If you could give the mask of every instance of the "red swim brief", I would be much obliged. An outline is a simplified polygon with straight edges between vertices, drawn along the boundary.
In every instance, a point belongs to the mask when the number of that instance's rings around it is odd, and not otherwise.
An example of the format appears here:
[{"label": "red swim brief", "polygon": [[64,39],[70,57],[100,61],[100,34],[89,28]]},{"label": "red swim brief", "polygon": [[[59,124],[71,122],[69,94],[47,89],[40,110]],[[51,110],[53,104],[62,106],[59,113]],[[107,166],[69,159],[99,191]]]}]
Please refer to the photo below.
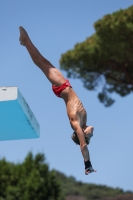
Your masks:
[{"label": "red swim brief", "polygon": [[52,85],[52,89],[56,96],[61,98],[61,96],[60,95],[63,90],[68,87],[72,87],[70,84],[69,80],[66,79],[65,83],[60,86],[56,86]]}]

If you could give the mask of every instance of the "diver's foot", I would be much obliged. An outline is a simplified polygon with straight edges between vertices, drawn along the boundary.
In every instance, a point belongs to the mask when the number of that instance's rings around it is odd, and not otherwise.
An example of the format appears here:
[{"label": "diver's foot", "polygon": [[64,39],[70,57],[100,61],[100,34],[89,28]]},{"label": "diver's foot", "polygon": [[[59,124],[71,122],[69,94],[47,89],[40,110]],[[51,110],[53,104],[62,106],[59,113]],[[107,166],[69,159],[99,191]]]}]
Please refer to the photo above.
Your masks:
[{"label": "diver's foot", "polygon": [[26,44],[27,39],[29,39],[29,37],[25,29],[21,26],[19,27],[20,33],[20,35],[19,40],[21,45],[25,46]]}]

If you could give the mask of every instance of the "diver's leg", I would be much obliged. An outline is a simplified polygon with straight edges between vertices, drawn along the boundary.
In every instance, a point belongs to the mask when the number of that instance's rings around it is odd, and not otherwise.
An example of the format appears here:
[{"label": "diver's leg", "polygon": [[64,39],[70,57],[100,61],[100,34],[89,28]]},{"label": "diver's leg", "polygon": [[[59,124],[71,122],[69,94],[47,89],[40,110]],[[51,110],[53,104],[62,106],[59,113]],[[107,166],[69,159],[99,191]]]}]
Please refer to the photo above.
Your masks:
[{"label": "diver's leg", "polygon": [[52,84],[52,85],[56,85],[57,86],[62,85],[65,81],[65,79],[60,71],[56,68],[46,59],[42,56],[38,50],[34,45],[30,39],[27,33],[24,28],[20,26],[19,28],[20,30],[20,38],[19,38],[21,45],[25,46],[27,49],[34,63],[41,69],[48,79]]}]

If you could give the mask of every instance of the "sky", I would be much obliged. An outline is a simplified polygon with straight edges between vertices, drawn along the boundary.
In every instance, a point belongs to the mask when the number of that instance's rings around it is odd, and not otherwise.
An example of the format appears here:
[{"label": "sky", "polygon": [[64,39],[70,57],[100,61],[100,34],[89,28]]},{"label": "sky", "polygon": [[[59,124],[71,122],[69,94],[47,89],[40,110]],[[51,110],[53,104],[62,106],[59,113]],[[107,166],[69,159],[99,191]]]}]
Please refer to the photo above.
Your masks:
[{"label": "sky", "polygon": [[[114,188],[118,187],[126,191],[128,190],[133,191],[133,175],[132,171],[133,167],[133,117],[132,94],[122,98],[114,93],[112,96],[116,100],[112,107],[106,108],[99,101],[97,97],[98,91],[89,91],[83,87],[82,81],[77,79],[70,79],[71,84],[88,113],[88,125],[93,125],[95,130],[89,147],[92,165],[98,171],[87,176],[84,175],[84,165],[82,156],[80,151],[79,146],[75,145],[71,139],[71,135],[73,131],[70,126],[68,118],[66,114],[66,108],[63,100],[55,96],[51,89],[51,85],[41,71],[32,61],[25,47],[21,46],[19,42],[19,26],[23,26],[27,31],[31,39],[42,55],[50,61],[55,67],[60,68],[59,61],[62,54],[73,48],[75,44],[83,41],[88,37],[92,35],[95,31],[93,26],[96,21],[106,15],[121,9],[126,9],[133,4],[133,0],[109,1],[104,0],[98,1],[82,0],[39,0],[33,1],[29,0],[17,1],[19,0],[10,1],[0,0],[0,86],[18,86],[20,91],[26,100],[37,119],[40,125],[40,139],[8,141],[0,141],[0,159],[4,158],[8,161],[16,163],[23,162],[27,154],[32,151],[35,156],[38,153],[44,153],[50,169],[55,169],[63,173],[68,176],[73,176],[78,181],[97,184],[106,185]],[[66,72],[62,71],[63,75],[66,76]]]}]

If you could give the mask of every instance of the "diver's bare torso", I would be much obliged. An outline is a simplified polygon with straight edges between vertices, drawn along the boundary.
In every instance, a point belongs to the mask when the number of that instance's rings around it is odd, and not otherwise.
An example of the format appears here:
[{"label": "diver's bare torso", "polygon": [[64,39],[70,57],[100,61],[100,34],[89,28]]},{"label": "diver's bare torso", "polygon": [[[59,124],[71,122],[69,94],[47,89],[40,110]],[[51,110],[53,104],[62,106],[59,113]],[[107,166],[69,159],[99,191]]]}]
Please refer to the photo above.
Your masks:
[{"label": "diver's bare torso", "polygon": [[85,108],[84,109],[83,105],[76,94],[72,88],[68,87],[66,89],[62,91],[61,96],[64,100],[66,104],[67,112],[68,117],[71,124],[71,121],[78,121],[81,128],[84,128],[82,127],[86,124],[87,118],[87,114]]}]

